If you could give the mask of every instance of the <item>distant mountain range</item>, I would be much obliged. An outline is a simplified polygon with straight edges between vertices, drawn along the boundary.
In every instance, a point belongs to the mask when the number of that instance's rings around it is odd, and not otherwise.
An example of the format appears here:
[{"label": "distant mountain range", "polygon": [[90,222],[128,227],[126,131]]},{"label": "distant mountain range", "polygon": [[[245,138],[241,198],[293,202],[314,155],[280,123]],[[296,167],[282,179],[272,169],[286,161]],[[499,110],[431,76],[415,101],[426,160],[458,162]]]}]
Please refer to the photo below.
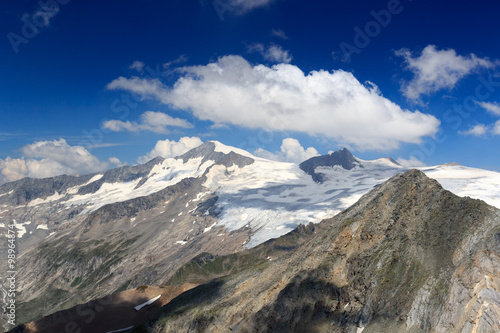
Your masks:
[{"label": "distant mountain range", "polygon": [[[393,179],[391,185],[381,185],[393,176],[404,173],[410,177],[405,184],[435,188],[438,193],[445,193],[441,188],[422,174],[439,181],[444,188],[458,195],[481,199],[493,206],[500,207],[500,173],[450,164],[418,168],[423,172],[409,171],[388,157],[368,162],[355,157],[346,149],[322,156],[314,157],[299,164],[276,162],[256,157],[245,151],[212,140],[178,157],[168,159],[156,158],[143,165],[123,167],[85,176],[61,176],[43,179],[24,179],[0,186],[0,231],[13,224],[17,234],[18,258],[18,271],[22,272],[17,295],[17,323],[21,324],[110,294],[145,285],[161,286],[188,283],[198,285],[220,276],[239,272],[256,264],[267,266],[275,256],[299,256],[296,251],[324,228],[334,239],[346,226],[346,218],[357,204],[343,213],[333,222],[319,222],[337,215],[370,191],[388,195],[383,189],[394,189],[401,185]],[[338,303],[352,310],[345,322],[347,326],[367,324],[376,316],[383,316],[373,304],[371,314],[363,315],[368,297],[354,307],[352,301]],[[442,281],[450,291],[451,274],[462,263],[453,263],[443,275],[425,275],[426,279],[421,286]],[[340,282],[352,283],[352,276],[340,274],[335,288],[324,285],[329,291],[342,294]],[[415,287],[406,301],[395,307],[402,313],[410,307],[420,289]],[[474,252],[486,250],[476,243],[482,237],[467,229],[459,237],[473,237]],[[431,201],[439,197],[432,190],[419,195],[419,200],[428,200],[432,206],[444,203]],[[380,212],[394,213],[394,202],[379,203]],[[229,266],[209,272],[205,268],[220,259]],[[377,216],[376,212],[367,203],[357,216]],[[181,332],[193,318],[190,313],[182,325],[174,322],[175,332]],[[438,327],[435,316],[425,322],[414,321],[423,327]],[[472,215],[458,207],[440,207],[442,214],[453,214],[448,209]],[[270,319],[263,313],[251,325],[262,325]],[[298,232],[296,227],[317,223],[317,230],[309,229]],[[0,281],[5,303],[6,281],[5,274]],[[234,320],[224,317],[227,324],[220,332],[232,327]],[[432,214],[425,205],[415,214]],[[355,274],[344,262],[338,269]],[[437,237],[435,242],[446,242],[449,236]],[[312,255],[311,248],[301,254],[305,258]],[[396,248],[409,245],[403,242],[390,245]],[[377,299],[387,296],[387,305],[392,296],[384,292]],[[372,223],[390,223],[378,217]],[[336,314],[326,320],[337,323]],[[405,256],[404,265],[410,263],[410,256]],[[250,259],[250,263],[241,260],[240,255]],[[429,218],[424,215],[421,229]],[[458,251],[459,244],[453,243],[454,251]],[[362,237],[374,237],[375,231]],[[494,208],[480,208],[491,213]],[[7,252],[6,242],[0,250]],[[151,321],[150,327],[161,325]],[[462,243],[460,252],[467,250]],[[6,267],[5,257],[0,263]],[[301,331],[300,324],[293,331]],[[417,309],[416,316],[424,315]]]}]

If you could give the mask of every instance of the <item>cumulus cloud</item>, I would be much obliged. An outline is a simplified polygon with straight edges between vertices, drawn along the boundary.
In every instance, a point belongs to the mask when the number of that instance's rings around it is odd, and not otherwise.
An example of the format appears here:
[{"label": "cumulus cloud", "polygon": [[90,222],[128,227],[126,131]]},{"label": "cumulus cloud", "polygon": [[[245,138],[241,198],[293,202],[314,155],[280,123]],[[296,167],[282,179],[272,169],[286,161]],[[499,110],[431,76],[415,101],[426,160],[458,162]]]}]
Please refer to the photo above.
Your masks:
[{"label": "cumulus cloud", "polygon": [[199,146],[204,142],[198,137],[183,137],[176,141],[167,139],[158,141],[152,151],[145,155],[138,158],[138,163],[144,163],[154,158],[158,157],[168,158],[175,157],[181,155],[190,150]]},{"label": "cumulus cloud", "polygon": [[479,105],[484,109],[493,114],[494,115],[500,116],[500,104],[496,102],[475,102]]},{"label": "cumulus cloud", "polygon": [[161,112],[147,111],[141,115],[141,119],[139,123],[134,121],[132,122],[128,121],[112,120],[105,121],[102,126],[104,129],[108,129],[115,132],[126,131],[134,132],[145,131],[151,131],[157,133],[162,133],[164,134],[169,133],[168,127],[193,128],[193,125],[184,119],[174,118],[166,114]]},{"label": "cumulus cloud", "polygon": [[272,62],[281,63],[290,63],[293,58],[287,50],[283,50],[281,46],[273,44],[267,47],[259,43],[258,43],[248,46],[248,52],[257,52],[261,54],[265,59]]},{"label": "cumulus cloud", "polygon": [[171,88],[167,86],[157,79],[129,78],[120,77],[108,84],[108,89],[121,89],[136,93],[145,98],[153,98],[176,108],[192,112],[194,116],[202,120],[209,120],[217,124],[230,124],[248,128],[282,131],[286,130],[295,131],[337,140],[340,144],[354,146],[361,150],[373,149],[380,150],[388,150],[397,148],[401,142],[410,143],[420,143],[423,137],[435,135],[440,123],[434,116],[415,111],[406,110],[382,96],[374,84],[362,85],[351,73],[340,70],[330,72],[322,70],[306,74],[297,67],[289,64],[280,64],[270,67],[263,65],[253,66],[242,57],[233,55],[223,57],[205,66],[182,67],[183,74]]},{"label": "cumulus cloud", "polygon": [[272,153],[261,148],[257,149],[254,153],[255,156],[277,161],[299,163],[304,161],[312,157],[319,155],[318,151],[314,148],[310,147],[306,149],[299,143],[299,141],[293,138],[285,138],[282,142],[279,152]]},{"label": "cumulus cloud", "polygon": [[13,159],[10,157],[8,157],[4,160],[0,159],[0,184],[7,182],[16,180],[20,179],[24,177],[28,174],[28,170],[24,159]]},{"label": "cumulus cloud", "polygon": [[477,136],[481,136],[485,135],[488,131],[488,126],[481,124],[477,124],[468,130],[464,131],[459,131],[459,134],[466,135]]},{"label": "cumulus cloud", "polygon": [[424,48],[419,56],[414,57],[409,49],[403,49],[396,51],[396,55],[403,57],[406,64],[406,69],[413,72],[414,76],[411,81],[403,83],[402,88],[403,93],[407,98],[415,101],[419,101],[422,95],[428,95],[433,93],[442,89],[452,89],[462,78],[471,73],[482,68],[491,68],[497,65],[486,58],[480,58],[472,54],[465,56],[457,55],[456,51],[452,49],[439,50],[433,45],[429,45]]},{"label": "cumulus cloud", "polygon": [[24,146],[21,150],[24,155],[20,158],[15,159],[8,157],[4,160],[0,159],[0,183],[14,181],[26,177],[39,178],[50,177],[65,174],[71,175],[76,174],[86,174],[101,171],[113,166],[118,166],[123,164],[115,157],[107,161],[101,161],[81,146],[71,146],[63,139],[50,141],[40,141]]},{"label": "cumulus cloud", "polygon": [[421,161],[417,158],[413,156],[409,158],[411,159],[398,158],[396,161],[398,163],[402,166],[406,168],[409,168],[422,167],[427,165]]}]

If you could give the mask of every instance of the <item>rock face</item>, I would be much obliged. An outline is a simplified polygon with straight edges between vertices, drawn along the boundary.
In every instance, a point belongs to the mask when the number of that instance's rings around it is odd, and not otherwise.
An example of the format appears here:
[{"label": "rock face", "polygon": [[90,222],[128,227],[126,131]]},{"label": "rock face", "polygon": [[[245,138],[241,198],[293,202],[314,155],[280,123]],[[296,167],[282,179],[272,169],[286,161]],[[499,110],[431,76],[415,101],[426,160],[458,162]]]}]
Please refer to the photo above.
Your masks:
[{"label": "rock face", "polygon": [[261,262],[225,277],[213,280],[181,295],[163,308],[161,312],[134,332],[358,332],[441,332],[498,332],[500,319],[500,243],[497,235],[500,231],[500,211],[479,200],[457,197],[416,169],[394,177],[362,197],[355,205],[338,215],[317,225],[313,236],[291,251],[270,256],[266,264]]},{"label": "rock face", "polygon": [[231,167],[232,165],[236,165],[241,168],[251,164],[255,161],[250,157],[242,155],[230,150],[227,154],[220,151],[216,151],[217,145],[213,141],[208,141],[198,147],[193,149],[177,158],[184,160],[183,161],[185,164],[188,160],[201,157],[202,158],[201,162],[202,164],[208,161],[213,161],[217,165],[222,165],[227,167]]},{"label": "rock face", "polygon": [[347,170],[353,169],[356,165],[360,165],[357,159],[345,148],[344,149],[331,153],[331,154],[313,157],[301,163],[299,166],[303,171],[312,176],[313,180],[321,184],[324,180],[324,175],[321,173],[316,171],[316,168],[321,167],[330,167],[339,166]]}]

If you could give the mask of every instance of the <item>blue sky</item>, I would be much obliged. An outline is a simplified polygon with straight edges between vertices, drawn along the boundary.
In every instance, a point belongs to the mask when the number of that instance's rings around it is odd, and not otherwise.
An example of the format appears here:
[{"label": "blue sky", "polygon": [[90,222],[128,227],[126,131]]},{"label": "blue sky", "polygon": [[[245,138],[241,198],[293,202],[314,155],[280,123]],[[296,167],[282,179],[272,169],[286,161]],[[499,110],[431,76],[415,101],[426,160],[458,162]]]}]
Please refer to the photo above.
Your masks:
[{"label": "blue sky", "polygon": [[32,1],[4,1],[1,6],[0,81],[0,183],[27,176],[42,177],[65,173],[88,173],[120,165],[138,163],[156,155],[173,156],[206,140],[217,140],[269,158],[297,162],[316,154],[347,147],[358,157],[368,159],[389,156],[411,165],[444,163],[454,161],[465,165],[500,171],[500,57],[498,4],[492,1],[402,1],[196,0],[90,1],[64,0]]}]

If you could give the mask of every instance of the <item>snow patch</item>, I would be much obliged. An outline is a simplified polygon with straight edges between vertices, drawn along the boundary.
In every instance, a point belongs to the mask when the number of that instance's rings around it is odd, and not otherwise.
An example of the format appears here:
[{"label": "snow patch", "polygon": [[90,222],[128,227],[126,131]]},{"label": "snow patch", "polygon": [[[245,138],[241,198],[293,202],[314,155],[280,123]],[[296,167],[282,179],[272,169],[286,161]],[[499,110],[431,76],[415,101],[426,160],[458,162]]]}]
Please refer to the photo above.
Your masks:
[{"label": "snow patch", "polygon": [[215,161],[207,161],[202,164],[202,158],[195,158],[191,159],[185,163],[180,159],[169,158],[154,166],[148,176],[146,182],[137,189],[137,186],[141,179],[137,179],[129,182],[115,183],[104,183],[99,190],[94,193],[79,195],[75,195],[62,203],[67,206],[76,205],[82,205],[87,206],[80,214],[85,214],[94,211],[105,205],[132,199],[153,194],[169,186],[175,185],[183,179],[190,177],[197,178],[203,175],[207,168],[213,165]]},{"label": "snow patch", "polygon": [[151,299],[148,301],[139,305],[134,307],[135,310],[138,311],[146,306],[147,306],[153,303],[161,297],[161,295],[160,295],[156,297]]},{"label": "snow patch", "polygon": [[252,158],[252,159],[256,159],[256,157],[244,150],[237,148],[229,146],[227,146],[217,141],[209,141],[212,142],[215,146],[215,147],[214,151],[219,152],[226,154],[233,152],[240,155]]},{"label": "snow patch", "polygon": [[44,199],[40,198],[35,199],[29,202],[27,205],[29,207],[35,206],[51,202],[60,200],[66,196],[66,193],[58,193],[57,190],[54,194]]},{"label": "snow patch", "polygon": [[36,229],[49,230],[48,226],[45,224],[40,224],[42,225],[38,225]]},{"label": "snow patch", "polygon": [[13,190],[10,191],[2,194],[0,194],[0,197],[7,195],[9,195],[13,193],[15,191]]},{"label": "snow patch", "polygon": [[203,233],[205,233],[211,230],[217,223],[216,221],[215,223],[208,227],[204,229]]},{"label": "snow patch", "polygon": [[31,224],[31,221],[26,222],[22,223],[17,223],[16,220],[13,220],[13,224],[17,230],[17,236],[18,238],[22,238],[26,233],[27,231],[25,227],[25,225],[27,225]]},{"label": "snow patch", "polygon": [[208,191],[206,192],[202,192],[198,193],[196,198],[191,201],[195,202],[200,201],[203,197],[211,193],[212,192]]}]

